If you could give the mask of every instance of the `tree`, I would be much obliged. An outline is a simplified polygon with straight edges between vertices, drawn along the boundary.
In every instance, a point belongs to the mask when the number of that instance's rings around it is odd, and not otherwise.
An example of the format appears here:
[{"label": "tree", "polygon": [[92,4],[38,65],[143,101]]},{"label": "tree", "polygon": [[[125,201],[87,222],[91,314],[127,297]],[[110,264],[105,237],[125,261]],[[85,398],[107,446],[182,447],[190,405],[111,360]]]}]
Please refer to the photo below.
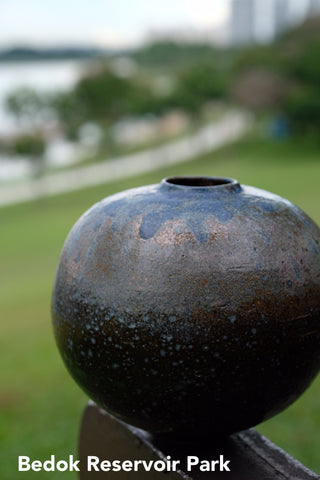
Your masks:
[{"label": "tree", "polygon": [[15,116],[18,122],[27,124],[30,126],[36,125],[41,121],[41,117],[49,107],[49,102],[47,96],[36,91],[30,88],[19,88],[8,95],[5,101],[5,106],[8,112]]},{"label": "tree", "polygon": [[172,96],[171,101],[172,105],[186,110],[192,113],[197,112],[204,102],[215,99],[219,99],[225,97],[227,92],[229,83],[227,77],[220,69],[216,69],[213,63],[203,63],[187,70],[182,73],[177,83],[175,91]]}]

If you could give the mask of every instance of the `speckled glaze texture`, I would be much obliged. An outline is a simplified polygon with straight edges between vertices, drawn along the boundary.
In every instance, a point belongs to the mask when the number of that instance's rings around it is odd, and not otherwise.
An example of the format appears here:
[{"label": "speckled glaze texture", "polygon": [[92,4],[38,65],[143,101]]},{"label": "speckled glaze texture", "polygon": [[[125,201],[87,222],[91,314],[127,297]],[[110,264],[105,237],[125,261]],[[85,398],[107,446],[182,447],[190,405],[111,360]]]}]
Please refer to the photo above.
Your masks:
[{"label": "speckled glaze texture", "polygon": [[75,380],[96,402],[118,418],[148,431],[160,433],[215,435],[226,434],[253,426],[281,411],[295,400],[308,386],[320,368],[320,230],[308,216],[288,201],[268,192],[239,184],[235,180],[206,177],[177,177],[164,180],[159,184],[129,190],[109,197],[96,204],[81,217],[70,232],[62,251],[53,293],[52,312],[56,340],[65,364]]}]

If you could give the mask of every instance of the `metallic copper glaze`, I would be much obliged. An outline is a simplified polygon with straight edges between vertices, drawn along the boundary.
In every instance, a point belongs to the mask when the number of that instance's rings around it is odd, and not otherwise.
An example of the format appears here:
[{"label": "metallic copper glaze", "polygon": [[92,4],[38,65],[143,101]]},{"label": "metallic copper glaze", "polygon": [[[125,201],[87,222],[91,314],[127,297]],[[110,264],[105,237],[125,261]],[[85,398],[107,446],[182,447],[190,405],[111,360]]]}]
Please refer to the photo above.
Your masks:
[{"label": "metallic copper glaze", "polygon": [[288,201],[268,192],[239,184],[235,180],[206,177],[175,177],[154,185],[129,190],[109,197],[96,204],[78,220],[66,240],[59,263],[53,295],[52,312],[56,340],[65,364],[75,380],[97,403],[122,420],[152,432],[164,433],[225,434],[253,426],[286,408],[306,389],[320,368],[320,259],[319,252],[320,230],[306,214]]}]

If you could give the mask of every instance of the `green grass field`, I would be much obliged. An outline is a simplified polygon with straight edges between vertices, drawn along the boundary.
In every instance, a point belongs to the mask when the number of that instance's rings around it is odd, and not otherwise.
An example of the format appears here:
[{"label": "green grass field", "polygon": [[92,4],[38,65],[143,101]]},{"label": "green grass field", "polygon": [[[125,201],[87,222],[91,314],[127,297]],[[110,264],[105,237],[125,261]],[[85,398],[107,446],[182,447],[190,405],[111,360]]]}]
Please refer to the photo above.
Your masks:
[{"label": "green grass field", "polygon": [[[70,454],[76,454],[78,433],[81,413],[87,399],[66,372],[55,346],[50,323],[50,299],[53,282],[60,251],[67,233],[80,215],[96,201],[115,192],[128,188],[160,181],[163,177],[175,174],[229,176],[237,179],[242,183],[254,185],[277,193],[291,200],[305,210],[320,225],[320,162],[318,147],[291,141],[276,143],[248,139],[179,166],[128,180],[20,205],[0,209],[1,228],[0,247],[1,282],[0,293],[1,329],[1,353],[2,357],[0,403],[1,407],[0,436],[2,458],[0,468],[2,480],[17,479],[17,455],[27,455],[35,459],[44,460],[54,453],[58,459],[64,459]],[[306,393],[284,413],[260,426],[258,430],[320,474],[320,379],[317,379]],[[45,479],[77,478],[70,473],[45,473]],[[24,473],[24,478],[34,478],[35,474]]]}]

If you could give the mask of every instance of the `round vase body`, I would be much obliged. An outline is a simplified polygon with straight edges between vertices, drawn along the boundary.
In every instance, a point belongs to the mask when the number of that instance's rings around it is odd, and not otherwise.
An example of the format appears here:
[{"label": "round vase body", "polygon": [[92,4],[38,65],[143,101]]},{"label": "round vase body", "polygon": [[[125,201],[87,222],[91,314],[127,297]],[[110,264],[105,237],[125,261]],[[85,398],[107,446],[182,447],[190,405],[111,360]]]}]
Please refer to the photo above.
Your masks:
[{"label": "round vase body", "polygon": [[319,252],[320,230],[308,216],[290,202],[263,190],[239,185],[235,180],[209,177],[178,177],[164,180],[160,184],[129,190],[109,197],[96,204],[81,217],[70,232],[62,251],[53,294],[52,311],[56,340],[66,366],[78,384],[100,405],[117,417],[140,428],[159,433],[226,434],[253,426],[279,412],[293,402],[307,387],[318,372],[320,364],[320,259]]}]

